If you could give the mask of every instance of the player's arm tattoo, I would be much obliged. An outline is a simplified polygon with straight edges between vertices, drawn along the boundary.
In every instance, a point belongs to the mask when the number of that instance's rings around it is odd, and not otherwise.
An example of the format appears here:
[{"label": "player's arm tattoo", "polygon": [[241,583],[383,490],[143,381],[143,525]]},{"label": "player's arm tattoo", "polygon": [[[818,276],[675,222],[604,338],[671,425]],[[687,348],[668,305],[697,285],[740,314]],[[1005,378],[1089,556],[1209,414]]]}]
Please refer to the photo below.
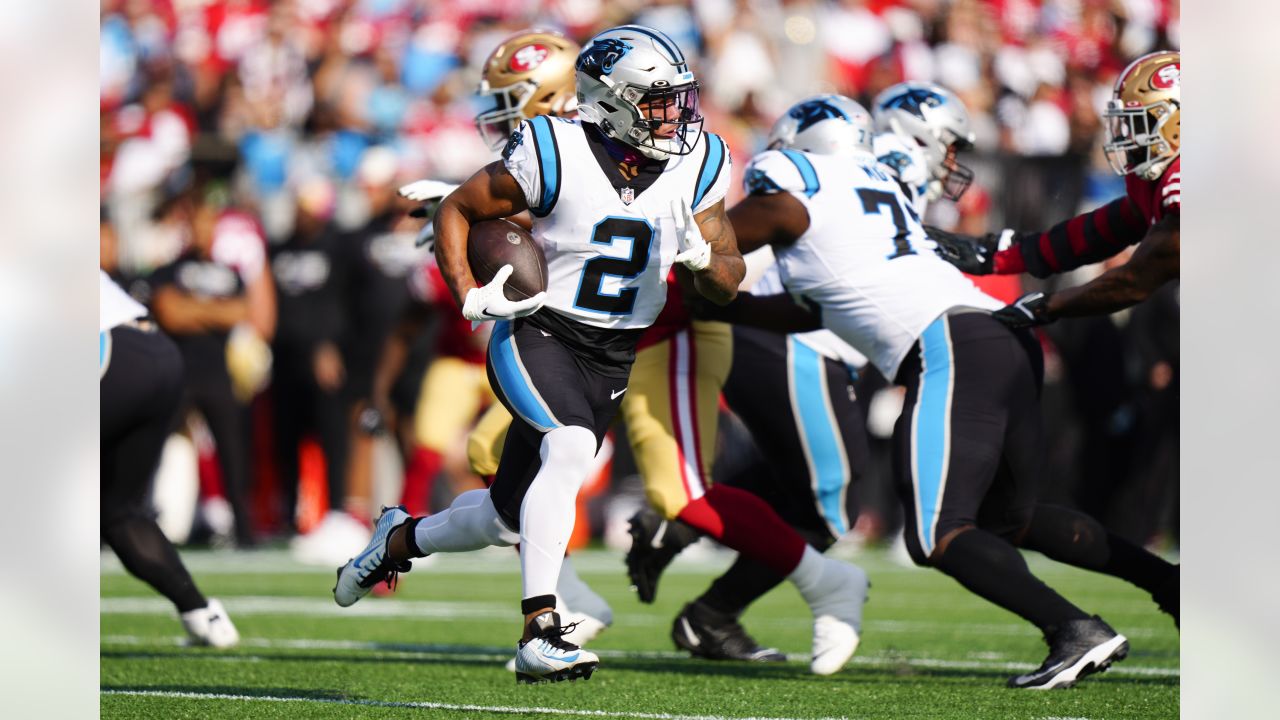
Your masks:
[{"label": "player's arm tattoo", "polygon": [[694,274],[694,281],[698,292],[716,304],[723,305],[733,300],[737,293],[737,288],[745,276],[746,264],[737,246],[734,228],[727,218],[723,199],[694,217],[704,240],[710,245],[712,253],[711,263],[706,270]]},{"label": "player's arm tattoo", "polygon": [[471,224],[482,221],[510,217],[528,209],[527,200],[518,182],[506,169],[502,161],[496,161],[481,169],[442,202],[433,219],[436,237],[434,252],[441,271],[459,307],[463,306],[466,295],[476,284],[467,259],[467,243]]},{"label": "player's arm tattoo", "polygon": [[1167,282],[1180,276],[1180,214],[1174,213],[1163,217],[1148,233],[1125,264],[1107,271],[1088,283],[1052,294],[1048,301],[1048,314],[1053,317],[1062,317],[1107,314],[1132,306],[1146,299]]}]

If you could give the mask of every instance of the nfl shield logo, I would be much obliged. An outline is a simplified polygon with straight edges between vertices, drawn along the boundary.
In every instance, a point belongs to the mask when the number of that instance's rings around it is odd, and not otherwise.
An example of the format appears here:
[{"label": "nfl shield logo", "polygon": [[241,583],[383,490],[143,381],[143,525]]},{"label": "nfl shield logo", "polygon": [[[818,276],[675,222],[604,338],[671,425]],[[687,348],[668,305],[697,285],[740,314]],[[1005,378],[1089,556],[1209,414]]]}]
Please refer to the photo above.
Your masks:
[{"label": "nfl shield logo", "polygon": [[633,201],[635,196],[633,188],[629,187],[625,187],[620,190],[620,196],[623,203],[627,205],[631,204]]}]

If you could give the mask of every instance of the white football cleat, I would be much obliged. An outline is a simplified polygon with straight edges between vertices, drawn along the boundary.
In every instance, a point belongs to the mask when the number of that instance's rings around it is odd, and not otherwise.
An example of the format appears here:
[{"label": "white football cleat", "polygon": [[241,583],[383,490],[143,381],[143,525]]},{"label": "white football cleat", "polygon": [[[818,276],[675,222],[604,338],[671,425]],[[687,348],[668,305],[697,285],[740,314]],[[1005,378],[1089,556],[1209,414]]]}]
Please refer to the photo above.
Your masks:
[{"label": "white football cleat", "polygon": [[209,599],[206,607],[180,614],[181,621],[188,634],[187,645],[192,646],[206,646],[222,649],[235,647],[239,643],[240,635],[220,601],[216,599]]},{"label": "white football cleat", "polygon": [[811,672],[820,675],[830,675],[841,670],[856,651],[860,641],[859,635],[852,625],[831,615],[823,615],[815,618],[813,634]]},{"label": "white football cleat", "polygon": [[335,601],[339,606],[348,607],[364,596],[380,581],[393,582],[397,573],[408,571],[411,566],[408,561],[393,567],[386,563],[386,542],[391,530],[412,518],[401,506],[384,509],[376,524],[373,536],[362,552],[337,570],[337,581],[333,590]]},{"label": "white football cleat", "polygon": [[518,683],[560,682],[565,680],[589,679],[598,666],[599,658],[593,653],[564,640],[559,615],[553,611],[547,611],[530,620],[533,636],[529,641],[519,641],[514,662],[514,669]]},{"label": "white football cleat", "polygon": [[825,558],[820,591],[810,605],[814,618],[811,672],[821,675],[829,675],[841,670],[859,646],[863,606],[866,602],[869,585],[865,572],[857,566],[830,558]]},{"label": "white football cleat", "polygon": [[[564,606],[564,602],[557,602],[558,612],[562,610],[564,619],[568,621],[562,629],[561,638],[580,647],[584,646],[595,638],[608,628],[610,624],[586,614],[577,612]],[[516,660],[513,658],[504,665],[508,672],[516,672]]]}]

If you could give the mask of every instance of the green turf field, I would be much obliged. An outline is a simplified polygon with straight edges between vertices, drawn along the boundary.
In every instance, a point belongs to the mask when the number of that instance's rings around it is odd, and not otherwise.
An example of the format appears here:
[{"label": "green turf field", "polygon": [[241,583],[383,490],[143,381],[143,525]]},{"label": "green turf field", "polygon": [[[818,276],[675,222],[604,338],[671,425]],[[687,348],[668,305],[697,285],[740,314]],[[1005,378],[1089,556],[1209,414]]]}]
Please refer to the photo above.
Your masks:
[{"label": "green turf field", "polygon": [[513,550],[494,550],[445,558],[405,576],[394,598],[367,597],[351,609],[337,608],[331,598],[333,571],[294,565],[283,551],[184,553],[205,593],[222,599],[243,635],[242,646],[230,653],[181,647],[182,629],[168,603],[122,571],[114,557],[104,558],[101,591],[101,716],[114,718],[543,717],[665,718],[674,720],[748,718],[1175,718],[1179,702],[1178,635],[1169,617],[1160,614],[1145,594],[1117,580],[1072,570],[1031,555],[1032,570],[1087,610],[1099,613],[1131,641],[1129,659],[1067,691],[1033,692],[1004,689],[1005,677],[1041,662],[1046,648],[1031,626],[971,595],[937,572],[899,566],[879,551],[858,556],[873,581],[861,646],[849,668],[831,677],[816,677],[807,672],[810,620],[805,606],[790,585],[775,590],[745,616],[744,623],[760,641],[793,655],[791,663],[764,665],[694,661],[676,652],[668,636],[672,618],[730,559],[724,554],[678,559],[663,579],[655,606],[641,605],[628,588],[620,554],[598,550],[574,556],[581,575],[613,604],[616,624],[590,645],[601,657],[600,669],[590,681],[522,686],[503,667],[520,632],[518,562]]}]

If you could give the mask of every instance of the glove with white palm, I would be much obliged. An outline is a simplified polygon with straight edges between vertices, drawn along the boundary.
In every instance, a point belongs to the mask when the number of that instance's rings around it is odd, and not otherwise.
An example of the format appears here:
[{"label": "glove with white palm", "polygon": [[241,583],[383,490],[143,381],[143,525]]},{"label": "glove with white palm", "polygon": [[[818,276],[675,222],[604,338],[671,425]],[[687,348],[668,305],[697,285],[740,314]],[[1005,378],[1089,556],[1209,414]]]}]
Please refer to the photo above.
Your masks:
[{"label": "glove with white palm", "polygon": [[704,271],[711,265],[712,248],[703,238],[692,209],[687,199],[673,200],[671,205],[678,242],[679,251],[674,260],[685,265],[689,269],[696,272]]},{"label": "glove with white palm", "polygon": [[475,323],[491,320],[513,319],[530,315],[542,307],[546,299],[546,291],[541,292],[529,298],[517,301],[509,300],[504,293],[504,284],[513,271],[513,267],[509,263],[500,268],[489,283],[469,290],[464,300],[462,315]]},{"label": "glove with white palm", "polygon": [[459,185],[428,179],[423,179],[400,187],[398,191],[400,196],[412,201],[424,203],[408,213],[412,217],[426,220],[415,241],[416,247],[431,246],[434,240],[434,234],[433,217],[442,200],[456,189]]}]

